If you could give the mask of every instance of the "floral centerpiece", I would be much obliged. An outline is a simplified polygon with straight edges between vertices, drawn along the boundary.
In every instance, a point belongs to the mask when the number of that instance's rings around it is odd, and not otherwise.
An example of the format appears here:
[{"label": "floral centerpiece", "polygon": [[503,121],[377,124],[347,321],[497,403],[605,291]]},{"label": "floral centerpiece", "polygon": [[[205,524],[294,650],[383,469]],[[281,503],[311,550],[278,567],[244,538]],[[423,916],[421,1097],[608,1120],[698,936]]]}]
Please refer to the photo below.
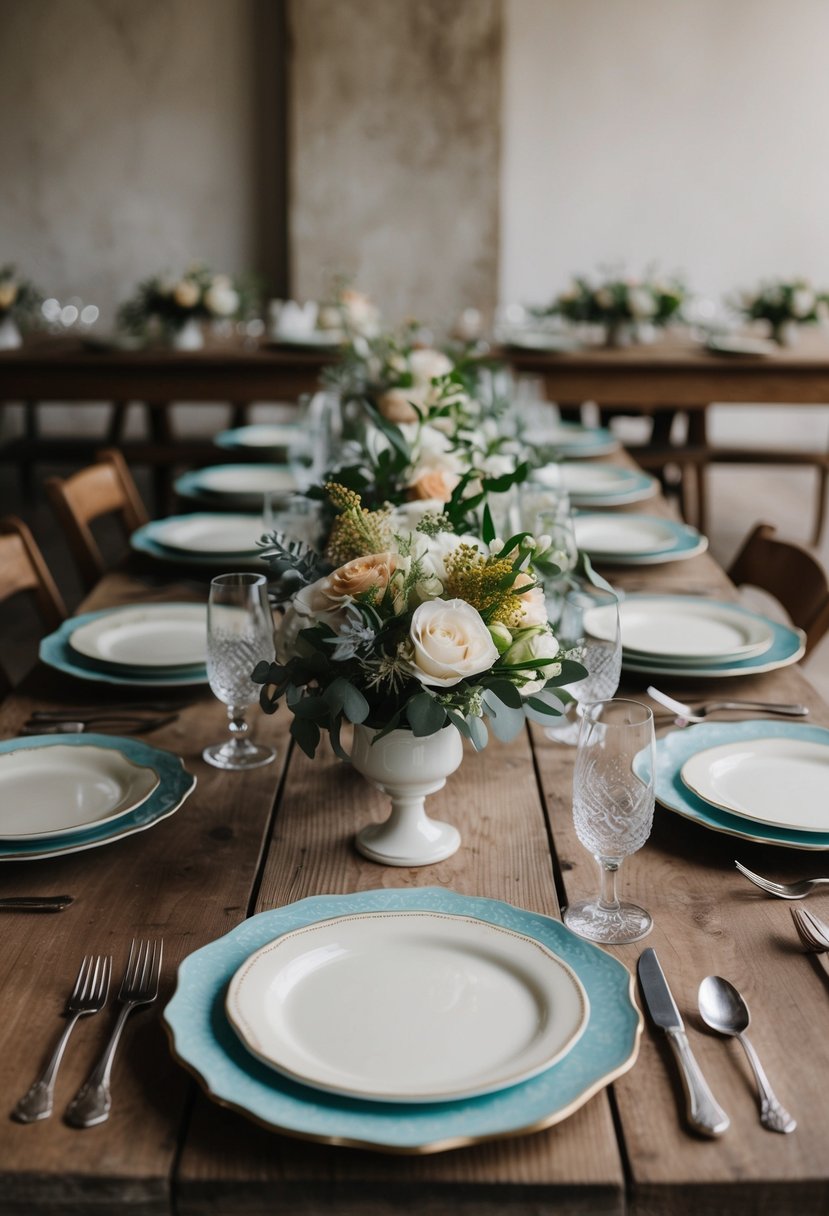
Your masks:
[{"label": "floral centerpiece", "polygon": [[[460,761],[460,735],[480,750],[488,741],[487,722],[499,739],[512,740],[529,718],[543,721],[562,713],[562,699],[552,691],[585,675],[575,656],[562,652],[549,624],[534,567],[550,547],[549,538],[520,533],[501,542],[487,525],[484,541],[452,530],[449,515],[427,511],[413,528],[405,514],[389,505],[370,511],[358,495],[339,483],[324,487],[337,515],[323,557],[301,544],[274,537],[264,552],[278,577],[275,592],[285,611],[275,635],[275,663],[260,662],[252,677],[262,685],[261,706],[270,714],[283,702],[293,717],[290,733],[305,753],[314,756],[323,731],[329,735],[336,754],[352,761],[392,795],[394,811],[383,832],[373,828],[364,852],[393,864],[422,864],[436,859],[434,849],[423,845],[422,830],[404,831],[403,860],[393,861],[402,819],[441,828],[423,815],[423,795],[440,787]],[[395,772],[411,757],[414,741],[422,741],[418,774],[408,770],[396,783]],[[355,746],[349,758],[339,738],[344,721],[355,725]],[[447,772],[434,771],[435,752],[446,753]],[[433,773],[418,796],[411,793],[426,772]],[[384,754],[382,781],[375,766]],[[386,739],[398,761],[389,760]]]},{"label": "floral centerpiece", "polygon": [[347,279],[336,279],[330,299],[321,302],[317,313],[317,329],[342,334],[349,342],[355,338],[374,339],[379,335],[381,328],[381,317],[380,310],[367,294],[351,286]]},{"label": "floral centerpiece", "polygon": [[194,266],[178,279],[157,275],[139,284],[133,296],[121,306],[118,316],[120,326],[128,332],[145,338],[158,330],[179,349],[198,349],[204,344],[199,323],[204,320],[229,320],[239,315],[243,307],[243,290],[229,276],[212,272],[205,266]]},{"label": "floral centerpiece", "polygon": [[18,274],[14,265],[8,264],[0,267],[0,349],[12,349],[21,345],[21,327],[26,328],[34,323],[42,300],[41,294],[33,283]]},{"label": "floral centerpiece", "polygon": [[765,320],[769,325],[774,339],[781,345],[792,345],[796,339],[798,326],[823,321],[829,318],[829,294],[817,291],[807,278],[763,282],[754,292],[742,292],[738,305],[741,312],[750,320]]},{"label": "floral centerpiece", "polygon": [[572,322],[604,325],[607,345],[620,345],[637,337],[641,339],[645,330],[662,328],[678,315],[686,296],[685,288],[679,280],[652,277],[636,278],[610,274],[602,278],[575,277],[566,291],[560,294],[545,311],[545,315],[558,315]]}]

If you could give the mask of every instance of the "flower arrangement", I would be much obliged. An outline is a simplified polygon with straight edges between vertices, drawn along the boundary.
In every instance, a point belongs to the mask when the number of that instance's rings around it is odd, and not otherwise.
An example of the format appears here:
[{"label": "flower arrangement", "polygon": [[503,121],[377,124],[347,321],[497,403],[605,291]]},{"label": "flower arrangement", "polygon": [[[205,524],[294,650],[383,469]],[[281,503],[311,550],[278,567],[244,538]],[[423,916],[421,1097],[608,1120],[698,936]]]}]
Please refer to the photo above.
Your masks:
[{"label": "flower arrangement", "polygon": [[381,326],[381,316],[380,311],[367,294],[351,286],[347,280],[340,278],[335,281],[331,299],[324,301],[320,304],[317,316],[317,328],[340,333],[349,341],[355,338],[373,339],[379,335]]},{"label": "flower arrangement", "polygon": [[139,284],[133,296],[121,306],[118,316],[120,326],[128,332],[143,336],[155,325],[168,332],[175,333],[191,321],[206,319],[227,320],[240,315],[246,303],[244,290],[227,275],[213,273],[206,266],[193,266],[178,279],[157,275]]},{"label": "flower arrangement", "polygon": [[483,541],[450,530],[450,520],[442,513],[427,511],[413,528],[390,506],[366,509],[359,494],[336,482],[324,487],[336,514],[324,557],[298,542],[284,542],[275,534],[263,552],[278,577],[276,593],[285,611],[275,637],[275,663],[259,662],[252,678],[263,686],[260,699],[264,712],[274,713],[282,700],[293,715],[290,734],[310,757],[326,730],[336,753],[347,760],[339,740],[343,721],[374,728],[378,739],[396,729],[409,729],[415,737],[432,735],[451,724],[479,750],[488,743],[487,720],[497,737],[507,741],[519,733],[527,718],[544,721],[561,713],[563,701],[550,690],[583,678],[585,671],[575,656],[562,651],[547,620],[542,591],[533,566],[550,548],[549,538],[520,533],[501,542],[486,525]]},{"label": "flower arrangement", "polygon": [[785,345],[792,337],[791,327],[826,320],[829,316],[829,293],[817,291],[807,278],[797,278],[790,280],[779,280],[763,282],[754,292],[742,292],[737,306],[749,320],[764,320],[768,322],[776,340]]},{"label": "flower arrangement", "polygon": [[21,277],[12,263],[0,267],[0,321],[11,318],[21,325],[33,324],[42,302],[42,295],[32,282]]},{"label": "flower arrangement", "polygon": [[599,323],[605,325],[610,331],[621,326],[648,325],[657,328],[663,327],[677,316],[686,298],[686,290],[680,280],[645,277],[641,279],[617,275],[609,275],[599,279],[592,280],[585,276],[576,276],[567,290],[559,295],[544,313],[548,315],[557,315],[573,322]]}]

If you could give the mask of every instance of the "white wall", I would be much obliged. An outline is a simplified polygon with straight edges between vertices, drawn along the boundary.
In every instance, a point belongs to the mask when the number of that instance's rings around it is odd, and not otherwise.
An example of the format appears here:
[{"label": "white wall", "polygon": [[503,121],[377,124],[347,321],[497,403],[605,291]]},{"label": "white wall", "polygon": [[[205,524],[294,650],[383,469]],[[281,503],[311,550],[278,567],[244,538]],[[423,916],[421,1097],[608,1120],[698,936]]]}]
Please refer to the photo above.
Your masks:
[{"label": "white wall", "polygon": [[694,288],[708,295],[752,285],[763,275],[805,273],[829,287],[829,69],[829,4],[824,0],[505,0],[505,31],[500,294],[502,300],[545,301],[566,284],[570,274],[624,259],[633,272],[657,258],[663,270],[683,270]]}]

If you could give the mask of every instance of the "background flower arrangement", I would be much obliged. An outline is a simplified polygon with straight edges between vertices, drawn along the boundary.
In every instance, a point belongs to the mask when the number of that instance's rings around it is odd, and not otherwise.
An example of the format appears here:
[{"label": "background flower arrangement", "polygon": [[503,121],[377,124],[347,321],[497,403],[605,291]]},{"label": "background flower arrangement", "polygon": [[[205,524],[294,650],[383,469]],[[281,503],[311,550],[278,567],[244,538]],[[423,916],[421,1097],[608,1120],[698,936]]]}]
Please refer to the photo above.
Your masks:
[{"label": "background flower arrangement", "polygon": [[737,306],[748,320],[764,320],[769,323],[774,339],[783,346],[792,343],[797,325],[815,323],[829,319],[829,293],[817,291],[807,278],[796,278],[791,280],[775,280],[762,283],[754,292],[742,292]]},{"label": "background flower arrangement", "polygon": [[391,505],[369,511],[355,492],[333,482],[325,489],[337,513],[323,558],[297,542],[275,541],[264,553],[277,573],[284,614],[276,634],[276,661],[259,663],[252,678],[263,685],[260,703],[272,714],[283,700],[293,716],[290,732],[307,755],[314,756],[322,731],[328,732],[336,753],[347,760],[339,739],[343,721],[367,725],[380,737],[402,727],[417,737],[431,735],[451,724],[479,749],[487,744],[486,718],[497,737],[508,741],[521,730],[527,717],[543,720],[561,713],[562,701],[551,690],[582,678],[585,672],[574,656],[562,652],[546,618],[543,593],[534,575],[534,561],[549,549],[549,538],[520,533],[502,542],[495,538],[487,521],[482,541],[449,530],[447,516],[429,511],[413,529],[403,528]]},{"label": "background flower arrangement", "polygon": [[143,337],[152,336],[153,332],[160,332],[162,336],[173,336],[190,323],[205,320],[229,320],[248,313],[251,303],[251,287],[224,274],[216,274],[204,266],[198,265],[191,268],[178,279],[157,275],[140,283],[132,297],[121,306],[118,315],[119,326],[128,333]]},{"label": "background flower arrangement", "polygon": [[18,274],[13,263],[0,267],[0,348],[9,349],[20,345],[21,339],[20,330],[32,327],[37,323],[42,296],[33,283]]},{"label": "background flower arrangement", "polygon": [[567,290],[556,297],[544,314],[560,316],[574,323],[587,323],[604,325],[609,343],[619,338],[622,328],[644,327],[662,328],[677,317],[686,298],[686,289],[678,278],[665,279],[647,276],[641,279],[619,275],[608,275],[601,278],[575,277]]}]

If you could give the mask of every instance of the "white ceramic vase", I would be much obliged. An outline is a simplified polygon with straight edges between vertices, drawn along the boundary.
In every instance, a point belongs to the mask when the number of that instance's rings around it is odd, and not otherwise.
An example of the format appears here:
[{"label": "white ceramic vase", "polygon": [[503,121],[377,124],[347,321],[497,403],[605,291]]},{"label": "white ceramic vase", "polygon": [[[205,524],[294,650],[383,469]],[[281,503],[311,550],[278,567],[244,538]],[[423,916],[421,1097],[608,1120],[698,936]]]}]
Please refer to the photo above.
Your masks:
[{"label": "white ceramic vase", "polygon": [[409,730],[395,730],[375,742],[376,730],[358,724],[354,729],[351,763],[364,777],[390,796],[392,805],[391,815],[383,823],[366,826],[356,836],[356,847],[366,857],[382,864],[405,867],[433,864],[455,854],[460,844],[460,833],[451,825],[430,819],[425,812],[425,797],[443,788],[448,776],[458,768],[463,758],[462,740],[455,726],[448,726],[432,735],[417,738]]},{"label": "white ceramic vase", "polygon": [[173,349],[184,351],[190,351],[202,349],[204,345],[204,339],[201,326],[196,318],[191,317],[181,326],[173,331],[171,343]]},{"label": "white ceramic vase", "polygon": [[780,323],[772,328],[773,338],[781,347],[788,348],[794,347],[799,342],[799,326],[797,322],[793,320],[789,320]]},{"label": "white ceramic vase", "polygon": [[18,327],[13,317],[8,315],[0,319],[0,350],[7,350],[19,348],[22,344],[22,338]]}]

